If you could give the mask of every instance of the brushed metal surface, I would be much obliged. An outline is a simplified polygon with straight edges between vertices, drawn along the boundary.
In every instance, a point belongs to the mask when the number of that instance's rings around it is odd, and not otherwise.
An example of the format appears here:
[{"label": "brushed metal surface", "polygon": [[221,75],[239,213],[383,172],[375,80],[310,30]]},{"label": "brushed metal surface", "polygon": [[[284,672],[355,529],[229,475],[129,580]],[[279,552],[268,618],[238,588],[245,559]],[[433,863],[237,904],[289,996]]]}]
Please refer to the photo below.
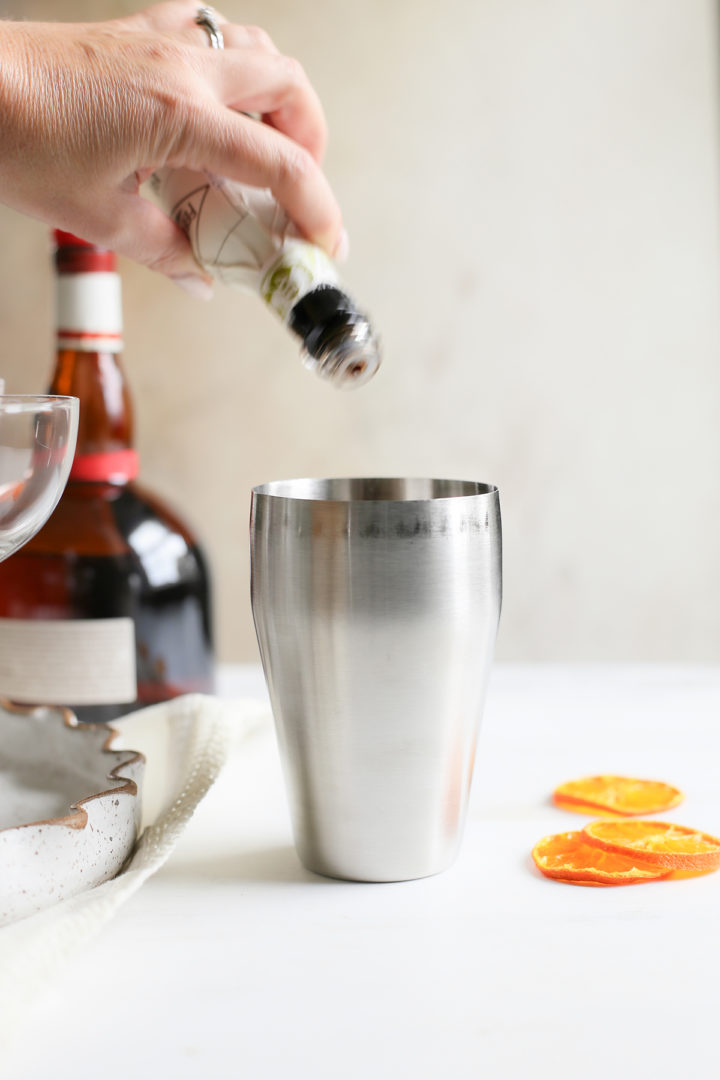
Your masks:
[{"label": "brushed metal surface", "polygon": [[466,481],[382,478],[279,481],[254,488],[251,507],[251,602],[262,662],[272,704],[298,853],[307,868],[332,877],[371,881],[403,880],[438,873],[454,860],[462,837],[477,737],[501,607],[501,527],[498,491],[494,486]]}]

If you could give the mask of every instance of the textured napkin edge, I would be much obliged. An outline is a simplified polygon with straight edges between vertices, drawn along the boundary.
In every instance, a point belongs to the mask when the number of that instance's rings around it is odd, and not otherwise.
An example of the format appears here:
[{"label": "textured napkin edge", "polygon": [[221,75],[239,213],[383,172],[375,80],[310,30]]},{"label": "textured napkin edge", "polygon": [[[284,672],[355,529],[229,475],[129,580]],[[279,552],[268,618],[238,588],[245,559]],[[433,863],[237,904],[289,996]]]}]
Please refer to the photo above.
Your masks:
[{"label": "textured napkin edge", "polygon": [[246,736],[268,717],[267,705],[254,699],[229,701],[196,694],[151,707],[133,715],[134,722],[154,722],[162,715],[183,737],[182,767],[175,778],[168,805],[156,820],[145,827],[126,867],[114,878],[90,890],[0,929],[0,1052],[11,1047],[30,1015],[33,1000],[50,987],[55,976],[79,948],[90,941],[152,874],[165,863],[195,811],[220,774],[235,741]]}]

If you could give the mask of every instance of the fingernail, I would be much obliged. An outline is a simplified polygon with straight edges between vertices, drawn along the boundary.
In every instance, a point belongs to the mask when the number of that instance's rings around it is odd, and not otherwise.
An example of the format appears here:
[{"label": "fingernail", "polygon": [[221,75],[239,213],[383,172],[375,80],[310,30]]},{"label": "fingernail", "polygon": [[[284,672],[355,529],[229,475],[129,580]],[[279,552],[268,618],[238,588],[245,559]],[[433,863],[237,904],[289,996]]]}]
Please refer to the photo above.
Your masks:
[{"label": "fingernail", "polygon": [[342,263],[347,260],[349,253],[349,240],[347,232],[343,227],[334,252],[334,259],[338,262]]},{"label": "fingernail", "polygon": [[185,274],[172,277],[174,282],[188,293],[197,298],[203,300],[210,300],[213,296],[213,285],[207,280],[196,274]]}]

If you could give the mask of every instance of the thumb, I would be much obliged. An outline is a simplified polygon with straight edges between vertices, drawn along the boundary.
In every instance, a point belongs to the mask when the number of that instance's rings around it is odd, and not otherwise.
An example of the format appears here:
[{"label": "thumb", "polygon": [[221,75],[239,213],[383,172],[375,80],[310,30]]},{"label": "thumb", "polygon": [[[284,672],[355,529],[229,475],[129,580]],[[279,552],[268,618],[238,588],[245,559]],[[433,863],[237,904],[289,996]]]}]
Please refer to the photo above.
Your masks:
[{"label": "thumb", "polygon": [[116,252],[168,277],[191,294],[202,299],[208,299],[213,295],[212,279],[194,259],[190,244],[184,232],[159,208],[140,195],[120,193],[117,200],[110,207],[108,217],[112,224],[113,233],[112,246]]}]

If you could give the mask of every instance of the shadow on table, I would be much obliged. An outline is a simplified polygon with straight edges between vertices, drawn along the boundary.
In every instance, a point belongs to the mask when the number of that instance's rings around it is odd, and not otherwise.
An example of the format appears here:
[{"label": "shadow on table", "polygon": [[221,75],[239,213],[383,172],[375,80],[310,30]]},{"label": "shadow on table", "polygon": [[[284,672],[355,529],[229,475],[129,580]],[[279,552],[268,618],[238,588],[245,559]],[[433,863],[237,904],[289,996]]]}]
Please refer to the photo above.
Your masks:
[{"label": "shadow on table", "polygon": [[314,874],[303,867],[292,844],[262,849],[211,854],[189,858],[171,858],[161,871],[164,878],[182,879],[187,882],[199,879],[212,883],[275,883],[333,883],[330,879]]}]

